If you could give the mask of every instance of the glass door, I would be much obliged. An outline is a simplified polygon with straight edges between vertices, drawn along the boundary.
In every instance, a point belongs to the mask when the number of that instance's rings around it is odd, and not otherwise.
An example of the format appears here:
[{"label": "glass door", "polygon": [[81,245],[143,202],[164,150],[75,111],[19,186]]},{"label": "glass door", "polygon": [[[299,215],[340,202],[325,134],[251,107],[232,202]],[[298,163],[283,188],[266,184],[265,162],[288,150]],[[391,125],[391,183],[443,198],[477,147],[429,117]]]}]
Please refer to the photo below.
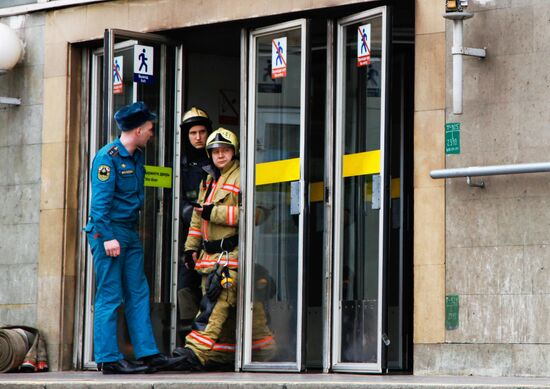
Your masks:
[{"label": "glass door", "polygon": [[334,215],[334,269],[332,351],[332,370],[337,371],[364,372],[381,372],[383,368],[383,342],[388,339],[383,335],[384,327],[383,319],[384,223],[386,177],[384,170],[385,124],[386,42],[386,7],[379,7],[368,11],[339,19],[336,25],[336,77]]},{"label": "glass door", "polygon": [[245,278],[242,370],[283,371],[301,371],[303,367],[303,313],[304,243],[306,219],[305,208],[306,191],[305,178],[306,59],[307,23],[304,19],[253,30],[249,33],[249,52],[248,129],[246,154],[246,187],[244,196],[246,211],[245,249],[241,257],[245,261],[242,273]]},{"label": "glass door", "polygon": [[[171,341],[171,320],[173,306],[171,285],[173,261],[171,253],[172,229],[172,218],[165,215],[172,215],[172,176],[174,125],[174,87],[166,87],[174,84],[175,48],[162,36],[117,30],[105,30],[104,49],[97,49],[92,55],[91,66],[90,137],[88,149],[90,167],[96,153],[101,147],[117,138],[120,134],[112,115],[121,107],[136,101],[144,101],[152,111],[158,114],[154,137],[147,146],[144,153],[146,169],[144,206],[141,211],[139,229],[144,249],[144,266],[150,289],[153,328],[158,346],[163,352],[169,352]],[[93,368],[93,308],[95,292],[92,255],[88,250],[86,265],[86,308],[83,367]],[[119,347],[123,354],[132,357],[132,350],[121,308],[118,327]]]}]

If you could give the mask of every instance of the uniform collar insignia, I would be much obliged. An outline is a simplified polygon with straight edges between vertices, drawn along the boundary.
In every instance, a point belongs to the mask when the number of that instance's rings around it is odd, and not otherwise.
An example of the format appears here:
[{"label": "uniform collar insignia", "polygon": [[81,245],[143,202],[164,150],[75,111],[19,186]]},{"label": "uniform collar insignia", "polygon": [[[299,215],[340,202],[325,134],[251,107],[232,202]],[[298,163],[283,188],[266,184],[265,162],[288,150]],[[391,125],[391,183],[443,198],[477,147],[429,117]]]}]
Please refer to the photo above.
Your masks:
[{"label": "uniform collar insignia", "polygon": [[120,138],[117,138],[114,142],[115,145],[118,149],[120,155],[125,157],[130,156],[129,152],[126,149],[120,140]]}]

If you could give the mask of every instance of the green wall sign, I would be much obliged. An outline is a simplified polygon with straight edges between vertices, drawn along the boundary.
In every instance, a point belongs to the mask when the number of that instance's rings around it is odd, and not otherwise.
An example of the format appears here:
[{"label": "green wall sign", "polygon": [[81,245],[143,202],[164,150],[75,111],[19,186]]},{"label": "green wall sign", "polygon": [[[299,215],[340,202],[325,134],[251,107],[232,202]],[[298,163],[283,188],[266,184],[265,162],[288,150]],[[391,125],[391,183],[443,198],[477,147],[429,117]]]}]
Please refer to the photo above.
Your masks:
[{"label": "green wall sign", "polygon": [[145,169],[144,186],[149,187],[153,187],[172,188],[172,168],[168,167],[155,166],[151,165],[145,165]]},{"label": "green wall sign", "polygon": [[460,154],[460,123],[445,123],[445,150],[446,154]]},{"label": "green wall sign", "polygon": [[459,322],[459,295],[448,295],[445,299],[445,326],[446,330],[453,330],[458,328]]}]

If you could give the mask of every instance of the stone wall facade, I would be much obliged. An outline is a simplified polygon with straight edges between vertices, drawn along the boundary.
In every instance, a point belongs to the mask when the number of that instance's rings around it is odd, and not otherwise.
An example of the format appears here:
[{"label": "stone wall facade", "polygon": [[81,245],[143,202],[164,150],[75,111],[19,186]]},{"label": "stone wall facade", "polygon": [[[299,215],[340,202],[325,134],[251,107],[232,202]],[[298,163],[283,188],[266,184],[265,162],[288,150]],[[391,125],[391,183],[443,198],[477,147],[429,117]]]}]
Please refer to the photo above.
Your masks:
[{"label": "stone wall facade", "polygon": [[21,105],[0,105],[0,198],[2,202],[0,209],[0,299],[0,325],[17,324],[32,326],[37,326],[38,271],[41,171],[43,95],[44,41],[45,18],[44,14],[29,14],[29,15],[0,19],[0,22],[10,26],[26,45],[24,57],[16,67],[0,77],[0,96],[21,98]]},{"label": "stone wall facade", "polygon": [[[445,332],[445,343],[432,345],[416,345],[415,372],[422,374],[458,374],[550,376],[550,367],[546,362],[550,352],[550,285],[548,281],[550,269],[550,210],[548,197],[550,181],[547,173],[482,177],[486,187],[482,189],[468,186],[465,178],[447,179],[445,187],[445,226],[446,235],[445,290],[447,295],[459,295],[459,328]],[[471,2],[468,11],[474,13],[474,18],[464,21],[464,46],[487,48],[487,59],[464,58],[464,112],[461,116],[452,114],[452,22],[446,22],[446,122],[461,122],[461,154],[446,155],[446,168],[547,162],[550,151],[550,114],[548,108],[550,97],[550,69],[545,62],[550,49],[548,40],[550,4],[544,1],[518,0],[499,0],[490,2]]]},{"label": "stone wall facade", "polygon": [[[550,3],[540,0],[500,0],[471,3],[468,9],[476,15],[464,23],[464,45],[470,47],[487,47],[487,59],[464,59],[464,115],[452,115],[452,24],[443,20],[443,0],[416,0],[414,147],[414,374],[550,375],[550,367],[542,363],[550,353],[549,303],[550,236],[547,232],[550,221],[548,191],[550,184],[546,174],[485,177],[486,189],[468,187],[464,179],[432,180],[428,173],[434,169],[534,162],[544,162],[549,152],[549,127],[550,69],[544,61],[549,50]],[[80,119],[78,66],[80,59],[74,44],[101,38],[106,27],[143,31],[156,31],[267,15],[266,2],[257,1],[248,6],[234,0],[214,8],[210,2],[191,1],[119,0],[0,19],[14,28],[27,45],[27,54],[12,72],[0,77],[0,95],[22,98],[21,107],[0,106],[0,195],[0,230],[6,238],[0,244],[0,323],[38,326],[46,335],[53,369],[71,369],[74,316],[74,299],[77,273],[78,209]],[[270,3],[272,14],[354,3],[359,1],[288,1]],[[461,122],[461,155],[444,155],[444,122]],[[445,295],[456,295],[460,298],[459,327],[445,331]]]}]

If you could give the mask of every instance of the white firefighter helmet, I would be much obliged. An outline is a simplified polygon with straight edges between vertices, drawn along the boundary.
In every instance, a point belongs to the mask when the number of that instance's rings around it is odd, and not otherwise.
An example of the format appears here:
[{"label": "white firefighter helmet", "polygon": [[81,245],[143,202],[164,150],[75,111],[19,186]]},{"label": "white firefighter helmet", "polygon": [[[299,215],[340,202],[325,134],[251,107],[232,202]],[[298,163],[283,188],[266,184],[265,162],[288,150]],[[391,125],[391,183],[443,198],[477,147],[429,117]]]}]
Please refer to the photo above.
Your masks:
[{"label": "white firefighter helmet", "polygon": [[204,125],[207,129],[209,133],[211,131],[212,123],[206,111],[196,107],[192,107],[190,110],[186,111],[182,117],[182,120],[180,126],[181,130],[189,131],[190,128],[196,125]]},{"label": "white firefighter helmet", "polygon": [[233,147],[236,157],[239,151],[238,139],[236,135],[231,131],[221,127],[208,136],[206,143],[206,153],[210,156],[209,150],[224,146]]}]

